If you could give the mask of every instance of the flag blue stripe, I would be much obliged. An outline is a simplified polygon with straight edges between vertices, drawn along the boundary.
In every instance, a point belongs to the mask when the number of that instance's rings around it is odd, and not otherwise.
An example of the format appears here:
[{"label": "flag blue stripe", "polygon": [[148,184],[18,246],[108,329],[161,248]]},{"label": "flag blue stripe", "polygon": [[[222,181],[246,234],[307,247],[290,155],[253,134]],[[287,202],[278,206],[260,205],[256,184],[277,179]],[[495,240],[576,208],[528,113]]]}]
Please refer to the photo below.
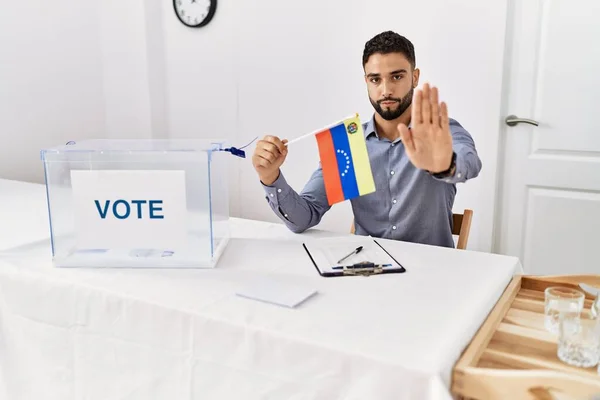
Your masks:
[{"label": "flag blue stripe", "polygon": [[342,123],[330,129],[331,134],[338,164],[338,171],[345,199],[351,199],[359,196],[359,191],[352,159],[350,147],[345,125]]}]

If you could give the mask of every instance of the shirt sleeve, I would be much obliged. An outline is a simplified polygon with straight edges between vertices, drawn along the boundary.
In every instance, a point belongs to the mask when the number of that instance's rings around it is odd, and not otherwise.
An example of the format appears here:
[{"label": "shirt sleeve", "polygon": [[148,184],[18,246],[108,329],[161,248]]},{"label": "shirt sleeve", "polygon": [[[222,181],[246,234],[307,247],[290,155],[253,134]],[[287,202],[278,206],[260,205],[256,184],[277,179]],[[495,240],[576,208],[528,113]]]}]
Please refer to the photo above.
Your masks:
[{"label": "shirt sleeve", "polygon": [[328,203],[324,185],[321,165],[312,175],[299,195],[287,182],[281,171],[276,181],[269,185],[263,185],[266,195],[266,199],[269,205],[274,212],[290,230],[296,233],[300,233],[318,224],[323,216],[331,207]]},{"label": "shirt sleeve", "polygon": [[456,154],[456,167],[454,175],[449,177],[433,178],[449,183],[456,183],[465,182],[470,179],[477,177],[481,171],[482,163],[478,155],[474,141],[471,135],[456,121],[451,119],[450,126],[453,142],[453,150]]}]

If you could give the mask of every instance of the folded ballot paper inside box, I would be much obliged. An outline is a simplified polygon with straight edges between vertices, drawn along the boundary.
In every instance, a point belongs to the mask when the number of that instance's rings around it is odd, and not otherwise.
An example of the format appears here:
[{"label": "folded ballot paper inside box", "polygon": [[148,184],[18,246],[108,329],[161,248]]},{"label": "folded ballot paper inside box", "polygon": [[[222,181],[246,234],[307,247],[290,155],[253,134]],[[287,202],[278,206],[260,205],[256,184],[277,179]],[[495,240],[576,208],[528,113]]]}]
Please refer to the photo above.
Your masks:
[{"label": "folded ballot paper inside box", "polygon": [[371,237],[358,237],[344,238],[334,238],[316,239],[304,242],[304,247],[308,255],[320,274],[324,276],[332,276],[341,275],[341,271],[366,265],[370,265],[381,268],[385,271],[396,272],[405,272],[404,267],[376,240]]},{"label": "folded ballot paper inside box", "polygon": [[57,267],[215,267],[229,239],[229,214],[227,168],[228,156],[220,141],[171,139],[167,140],[89,140],[42,150],[41,155],[45,171],[53,260]]}]

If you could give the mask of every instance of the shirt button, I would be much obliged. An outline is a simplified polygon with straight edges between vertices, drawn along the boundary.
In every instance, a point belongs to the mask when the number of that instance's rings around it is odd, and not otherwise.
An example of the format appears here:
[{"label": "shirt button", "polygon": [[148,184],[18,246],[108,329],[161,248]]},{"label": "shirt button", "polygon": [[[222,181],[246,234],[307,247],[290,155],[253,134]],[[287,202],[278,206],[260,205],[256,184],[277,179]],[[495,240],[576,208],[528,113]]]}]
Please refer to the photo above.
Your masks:
[{"label": "shirt button", "polygon": [[457,177],[458,175],[458,178],[461,178],[461,173],[458,173]]},{"label": "shirt button", "polygon": [[395,172],[393,170],[389,173],[392,175],[394,175]]},{"label": "shirt button", "polygon": [[394,147],[395,144],[393,143],[392,142],[391,147]]},{"label": "shirt button", "polygon": [[270,197],[274,197],[274,194],[272,193],[271,192]]},{"label": "shirt button", "polygon": [[395,230],[398,228],[396,226],[392,226],[392,229]]},{"label": "shirt button", "polygon": [[284,217],[287,218],[289,216],[286,214],[284,214]]},{"label": "shirt button", "polygon": [[280,193],[281,193],[282,190],[281,189],[277,189],[277,192]]},{"label": "shirt button", "polygon": [[394,199],[392,200],[393,204],[396,204],[398,202],[396,201],[398,200]]}]

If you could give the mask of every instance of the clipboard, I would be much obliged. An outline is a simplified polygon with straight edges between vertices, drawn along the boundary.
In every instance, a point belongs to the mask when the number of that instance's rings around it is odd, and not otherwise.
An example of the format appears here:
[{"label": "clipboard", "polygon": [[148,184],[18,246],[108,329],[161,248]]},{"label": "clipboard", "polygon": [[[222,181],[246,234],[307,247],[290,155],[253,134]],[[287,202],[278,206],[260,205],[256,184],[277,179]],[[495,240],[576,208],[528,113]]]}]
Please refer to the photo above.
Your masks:
[{"label": "clipboard", "polygon": [[[319,275],[323,277],[354,276],[367,276],[383,274],[400,273],[406,272],[405,267],[399,262],[378,242],[374,239],[343,241],[338,238],[334,240],[318,240],[311,243],[303,243],[303,247]],[[342,264],[336,262],[333,257],[338,257],[343,256],[358,245],[365,250],[353,257],[351,257]]]}]

